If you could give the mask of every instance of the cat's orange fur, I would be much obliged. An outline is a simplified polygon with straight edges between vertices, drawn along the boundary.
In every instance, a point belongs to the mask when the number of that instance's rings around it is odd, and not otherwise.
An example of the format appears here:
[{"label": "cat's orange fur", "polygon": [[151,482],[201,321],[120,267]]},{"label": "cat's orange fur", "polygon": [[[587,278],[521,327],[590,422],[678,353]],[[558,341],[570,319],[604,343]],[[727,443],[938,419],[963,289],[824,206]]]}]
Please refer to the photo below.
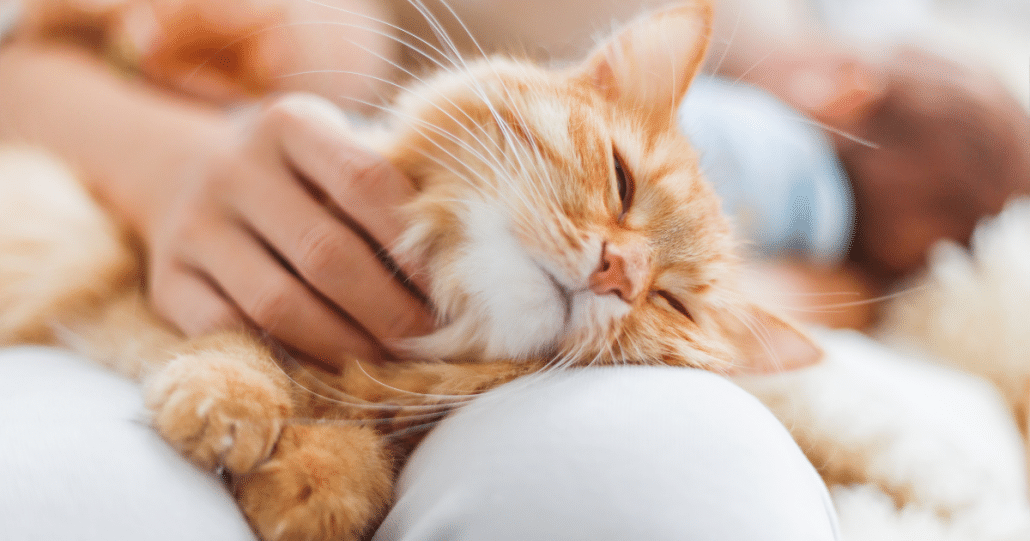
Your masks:
[{"label": "cat's orange fur", "polygon": [[[698,173],[694,151],[675,128],[675,108],[703,59],[712,17],[706,0],[697,1],[646,16],[613,37],[580,66],[559,72],[499,58],[444,73],[398,100],[398,124],[380,150],[415,181],[420,194],[408,209],[410,226],[398,251],[425,260],[431,298],[442,319],[440,331],[406,345],[421,360],[387,364],[349,363],[337,375],[280,365],[268,347],[246,333],[224,333],[186,341],[152,315],[142,298],[137,257],[113,223],[64,172],[28,159],[45,170],[23,171],[24,184],[6,187],[0,217],[0,344],[35,342],[79,345],[93,357],[144,381],[146,401],[159,434],[204,469],[223,467],[231,474],[236,497],[254,528],[265,539],[360,539],[389,507],[394,468],[416,438],[383,437],[441,416],[459,399],[540,370],[597,364],[672,364],[727,372],[803,364],[817,359],[818,351],[787,324],[746,302],[737,291],[732,239],[716,197]],[[631,208],[623,209],[613,167],[613,148],[636,186]],[[506,266],[495,266],[499,257],[523,272],[509,285]],[[615,275],[601,272],[610,260],[622,266]],[[512,247],[497,255],[495,244]]]}]

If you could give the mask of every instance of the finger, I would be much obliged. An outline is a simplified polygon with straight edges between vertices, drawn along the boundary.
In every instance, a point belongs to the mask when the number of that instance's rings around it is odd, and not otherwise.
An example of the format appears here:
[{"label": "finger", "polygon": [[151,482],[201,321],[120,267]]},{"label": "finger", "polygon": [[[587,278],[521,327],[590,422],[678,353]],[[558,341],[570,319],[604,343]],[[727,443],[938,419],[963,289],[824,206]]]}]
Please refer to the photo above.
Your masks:
[{"label": "finger", "polygon": [[432,317],[422,301],[396,280],[390,271],[381,264],[369,246],[353,231],[339,222],[296,183],[284,179],[278,182],[252,182],[246,190],[236,196],[234,202],[251,228],[294,268],[304,280],[355,319],[378,340],[385,343],[395,338],[424,334],[432,329]]},{"label": "finger", "polygon": [[223,329],[238,328],[246,325],[246,319],[208,280],[195,270],[180,266],[175,266],[164,276],[156,276],[151,280],[152,288],[152,301],[159,314],[166,318],[188,336],[195,336]]},{"label": "finger", "polygon": [[[287,345],[315,358],[337,365],[343,360],[352,356],[369,359],[381,358],[380,348],[370,337],[350,324],[345,317],[331,308],[284,268],[254,237],[242,229],[233,227],[222,230],[219,240],[198,245],[193,264],[206,270],[219,288],[230,297],[238,309],[256,325]],[[218,248],[227,246],[235,247],[232,252]]]},{"label": "finger", "polygon": [[[283,109],[280,139],[283,151],[291,165],[328,196],[350,218],[362,226],[380,246],[390,248],[405,230],[405,224],[397,209],[412,200],[417,193],[410,179],[383,157],[352,142],[350,134],[342,115],[331,103],[313,96],[296,95],[279,102]],[[407,276],[417,280],[409,262],[401,261],[401,266]],[[426,286],[420,283],[420,287],[424,292]]]}]

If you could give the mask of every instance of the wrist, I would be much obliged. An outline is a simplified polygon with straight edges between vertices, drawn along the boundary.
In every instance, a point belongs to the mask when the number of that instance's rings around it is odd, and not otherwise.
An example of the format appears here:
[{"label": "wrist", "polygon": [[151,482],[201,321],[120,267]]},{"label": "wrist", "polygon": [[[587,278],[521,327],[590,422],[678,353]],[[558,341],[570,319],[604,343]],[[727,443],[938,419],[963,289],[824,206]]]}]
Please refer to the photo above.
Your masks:
[{"label": "wrist", "polygon": [[194,163],[224,146],[231,136],[232,126],[228,115],[221,110],[160,91],[138,80],[128,80],[85,51],[67,45],[20,42],[0,48],[0,140],[14,141],[43,147],[63,158],[79,172],[84,182],[124,223],[138,234],[145,234],[152,214],[167,206]]},{"label": "wrist", "polygon": [[200,175],[211,159],[234,143],[235,128],[228,115],[217,110],[204,108],[185,103],[172,103],[148,110],[149,116],[140,131],[140,150],[118,167],[118,178],[108,184],[108,193],[102,194],[125,220],[127,226],[146,241],[152,238],[156,229],[161,227],[161,221],[172,209],[182,195]]}]

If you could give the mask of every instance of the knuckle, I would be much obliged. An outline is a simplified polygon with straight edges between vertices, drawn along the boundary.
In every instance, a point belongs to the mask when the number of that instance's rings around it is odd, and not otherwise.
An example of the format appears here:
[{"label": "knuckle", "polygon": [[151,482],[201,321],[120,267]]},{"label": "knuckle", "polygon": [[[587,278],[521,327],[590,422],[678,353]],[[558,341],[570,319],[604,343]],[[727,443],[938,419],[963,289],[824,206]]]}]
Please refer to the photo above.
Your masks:
[{"label": "knuckle", "polygon": [[322,223],[309,230],[300,241],[299,246],[298,271],[313,281],[321,281],[331,276],[342,268],[345,263],[345,251],[340,233],[336,228],[328,224]]},{"label": "knuckle", "polygon": [[383,158],[369,152],[352,149],[340,150],[334,158],[335,166],[341,173],[341,177],[344,181],[344,188],[359,193],[364,193],[374,190],[391,171],[391,165]]},{"label": "knuckle", "polygon": [[268,103],[262,111],[262,120],[266,123],[276,126],[296,126],[308,123],[313,116],[317,115],[323,110],[332,110],[335,106],[326,100],[316,95],[300,92],[294,92],[283,95]]},{"label": "knuckle", "polygon": [[283,278],[276,280],[269,281],[262,289],[255,293],[247,304],[247,312],[251,319],[260,327],[273,333],[282,323],[287,311],[285,307],[290,300],[296,296],[288,278]]},{"label": "knuckle", "polygon": [[264,106],[260,114],[261,124],[274,126],[286,124],[296,121],[295,109],[289,105],[288,97],[283,97],[270,102]]}]

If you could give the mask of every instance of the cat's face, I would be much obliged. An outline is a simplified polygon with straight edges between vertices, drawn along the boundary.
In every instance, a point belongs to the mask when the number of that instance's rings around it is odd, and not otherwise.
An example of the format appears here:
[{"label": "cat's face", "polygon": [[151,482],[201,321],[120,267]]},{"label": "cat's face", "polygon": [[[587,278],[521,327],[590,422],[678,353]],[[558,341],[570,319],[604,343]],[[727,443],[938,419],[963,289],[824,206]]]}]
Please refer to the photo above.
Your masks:
[{"label": "cat's face", "polygon": [[[421,352],[446,358],[556,358],[567,364],[662,363],[724,369],[743,362],[741,342],[755,343],[740,331],[750,326],[784,328],[781,322],[743,301],[737,291],[733,242],[718,200],[699,172],[695,152],[675,128],[675,109],[704,56],[710,20],[708,5],[699,2],[647,16],[620,33],[577,68],[558,72],[497,58],[439,77],[401,102],[409,127],[396,146],[395,160],[416,180],[420,189],[403,247],[427,261],[431,295],[444,324],[438,332],[416,343]],[[794,365],[790,358],[770,360]]]}]

